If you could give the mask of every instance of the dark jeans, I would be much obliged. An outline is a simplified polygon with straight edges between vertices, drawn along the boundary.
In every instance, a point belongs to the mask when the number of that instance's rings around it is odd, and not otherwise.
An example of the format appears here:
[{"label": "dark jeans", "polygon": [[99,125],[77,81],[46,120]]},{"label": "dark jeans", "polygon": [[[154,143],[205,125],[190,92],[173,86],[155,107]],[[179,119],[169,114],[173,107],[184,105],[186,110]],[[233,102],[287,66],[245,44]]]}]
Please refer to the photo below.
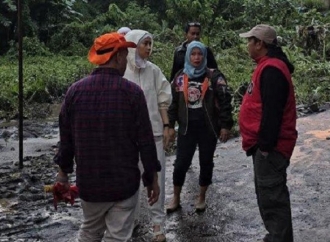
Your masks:
[{"label": "dark jeans", "polygon": [[214,167],[213,158],[216,146],[217,139],[213,133],[209,131],[209,130],[204,122],[197,121],[193,121],[188,123],[188,129],[186,135],[178,134],[177,147],[177,157],[174,166],[173,178],[173,182],[174,186],[183,186],[185,180],[186,174],[192,162],[193,157],[198,144],[199,150],[199,161],[200,167],[199,186],[207,186],[212,183],[213,167]]},{"label": "dark jeans", "polygon": [[268,233],[265,238],[267,242],[293,242],[293,235],[292,222],[289,192],[285,182],[287,182],[286,175],[287,177],[286,169],[289,164],[289,160],[276,151],[271,152],[266,156],[262,155],[258,148],[253,154],[253,158],[255,181],[255,185],[258,205],[262,219]]}]

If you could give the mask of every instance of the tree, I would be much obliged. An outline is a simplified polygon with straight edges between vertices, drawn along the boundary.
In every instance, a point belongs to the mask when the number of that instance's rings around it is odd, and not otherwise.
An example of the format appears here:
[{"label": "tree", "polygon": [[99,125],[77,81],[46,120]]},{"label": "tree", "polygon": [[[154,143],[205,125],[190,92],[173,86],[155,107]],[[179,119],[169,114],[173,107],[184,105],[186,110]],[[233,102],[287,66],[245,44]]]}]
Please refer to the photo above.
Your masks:
[{"label": "tree", "polygon": [[0,37],[1,35],[0,42],[0,54],[2,54],[6,52],[6,51],[9,47],[9,41],[14,38],[14,24],[16,20],[17,13],[17,9],[14,0],[4,0],[0,2]]},{"label": "tree", "polygon": [[[47,43],[53,34],[55,33],[66,24],[73,21],[79,21],[82,16],[80,13],[74,10],[74,5],[77,0],[22,0],[23,32],[23,36],[38,37],[40,41]],[[1,46],[0,54],[4,53],[8,50],[10,41],[17,39],[16,33],[17,25],[17,15],[16,0],[2,0],[0,3],[0,48]],[[78,0],[86,4],[87,4],[87,0]]]}]

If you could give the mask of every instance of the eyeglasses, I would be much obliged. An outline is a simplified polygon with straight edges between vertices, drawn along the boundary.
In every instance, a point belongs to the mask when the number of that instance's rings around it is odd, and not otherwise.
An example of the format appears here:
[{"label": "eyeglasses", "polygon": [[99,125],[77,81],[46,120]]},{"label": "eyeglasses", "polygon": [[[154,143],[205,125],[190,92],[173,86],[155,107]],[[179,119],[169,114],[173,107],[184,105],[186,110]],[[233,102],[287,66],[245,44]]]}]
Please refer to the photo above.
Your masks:
[{"label": "eyeglasses", "polygon": [[186,25],[191,26],[200,26],[202,25],[198,22],[190,22]]}]

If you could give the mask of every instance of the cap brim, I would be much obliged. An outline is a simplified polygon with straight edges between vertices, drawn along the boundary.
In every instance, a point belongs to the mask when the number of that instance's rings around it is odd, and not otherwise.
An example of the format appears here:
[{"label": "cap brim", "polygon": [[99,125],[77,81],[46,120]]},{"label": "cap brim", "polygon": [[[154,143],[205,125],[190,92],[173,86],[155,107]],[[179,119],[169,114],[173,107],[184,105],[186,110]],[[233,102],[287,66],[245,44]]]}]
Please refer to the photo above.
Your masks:
[{"label": "cap brim", "polygon": [[138,46],[133,42],[125,42],[121,44],[117,47],[120,48],[135,48]]},{"label": "cap brim", "polygon": [[88,55],[88,60],[92,63],[96,65],[100,65],[106,63],[104,62],[108,61],[112,54],[112,52],[106,53],[102,55],[98,55],[94,46],[94,44],[90,49]]},{"label": "cap brim", "polygon": [[247,32],[239,34],[239,37],[245,38],[249,38],[254,36],[250,33],[252,32]]}]

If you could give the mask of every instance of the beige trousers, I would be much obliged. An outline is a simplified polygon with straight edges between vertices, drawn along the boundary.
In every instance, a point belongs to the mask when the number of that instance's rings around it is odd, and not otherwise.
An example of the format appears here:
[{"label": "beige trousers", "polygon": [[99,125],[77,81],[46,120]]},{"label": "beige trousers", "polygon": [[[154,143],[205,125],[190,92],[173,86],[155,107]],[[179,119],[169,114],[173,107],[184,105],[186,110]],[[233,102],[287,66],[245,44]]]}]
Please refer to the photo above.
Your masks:
[{"label": "beige trousers", "polygon": [[[160,192],[158,201],[154,204],[152,206],[148,205],[148,209],[150,213],[153,226],[154,225],[160,225],[161,229],[162,232],[164,230],[165,222],[166,217],[164,204],[165,202],[165,172],[166,168],[165,163],[165,153],[163,145],[163,136],[156,136],[154,137],[157,150],[157,155],[158,159],[160,162],[162,167],[160,172],[158,172],[158,183],[160,188]],[[140,192],[136,210],[135,215],[135,219],[137,223],[139,221],[140,213],[141,191]],[[142,174],[143,172],[143,168],[141,160],[139,163],[139,167],[141,171]],[[143,188],[143,186],[140,186],[140,190],[144,189]]]},{"label": "beige trousers", "polygon": [[133,231],[134,225],[134,218],[135,210],[138,199],[138,191],[133,196],[125,200],[117,202],[108,202],[100,203],[88,202],[81,200],[81,204],[82,206],[84,219],[79,231],[78,242],[101,242],[103,237],[103,242],[124,242],[128,241],[131,237]]}]

